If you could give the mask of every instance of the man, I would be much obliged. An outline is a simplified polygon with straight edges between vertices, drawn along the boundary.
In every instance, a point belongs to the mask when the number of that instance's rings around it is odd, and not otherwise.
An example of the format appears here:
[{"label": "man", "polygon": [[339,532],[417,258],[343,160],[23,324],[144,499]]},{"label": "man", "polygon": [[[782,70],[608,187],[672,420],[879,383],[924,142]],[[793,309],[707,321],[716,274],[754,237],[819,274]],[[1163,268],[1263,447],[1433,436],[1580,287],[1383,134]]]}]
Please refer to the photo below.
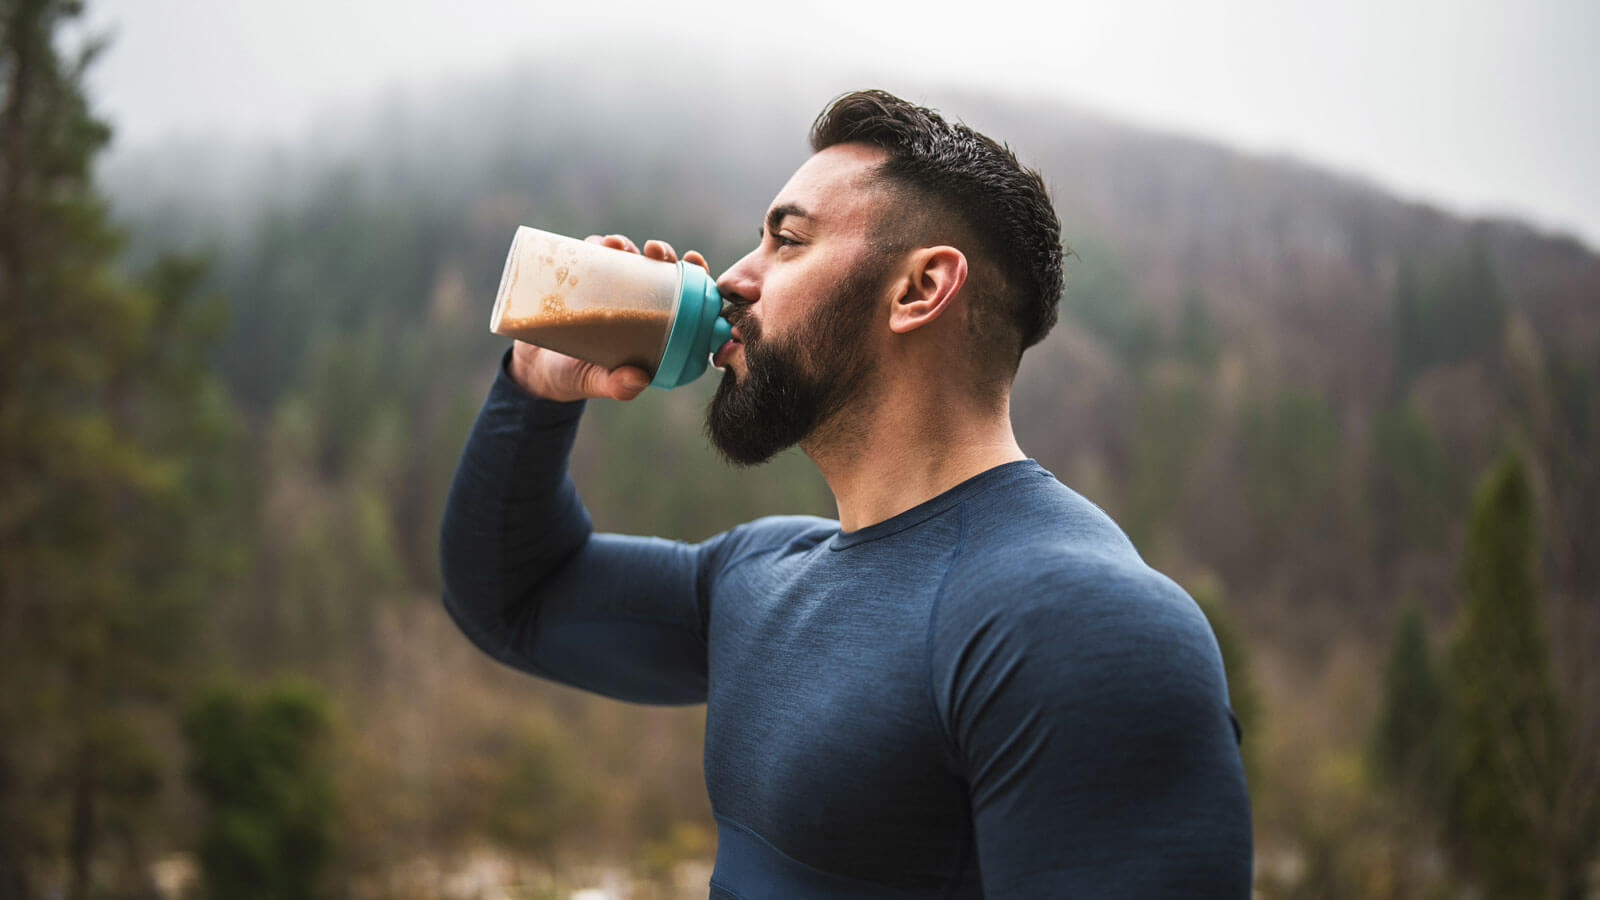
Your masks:
[{"label": "man", "polygon": [[[707,414],[711,440],[735,464],[754,464],[797,442],[820,469],[837,501],[839,521],[780,516],[743,524],[697,545],[595,533],[564,469],[585,397],[634,398],[646,384],[641,369],[607,371],[519,342],[508,355],[466,445],[446,509],[442,540],[447,609],[477,646],[507,665],[608,696],[644,703],[707,703],[705,776],[719,831],[713,898],[1248,897],[1252,846],[1247,797],[1218,649],[1201,613],[1180,587],[1146,566],[1113,521],[1021,452],[1009,424],[1009,389],[1022,353],[1053,325],[1062,281],[1059,224],[1040,178],[995,141],[875,90],[839,97],[812,127],[813,154],[768,208],[757,247],[717,279],[735,334],[713,359],[725,372]],[[673,248],[652,240],[645,255],[675,261]],[[606,245],[635,251],[627,238],[609,236]]]}]

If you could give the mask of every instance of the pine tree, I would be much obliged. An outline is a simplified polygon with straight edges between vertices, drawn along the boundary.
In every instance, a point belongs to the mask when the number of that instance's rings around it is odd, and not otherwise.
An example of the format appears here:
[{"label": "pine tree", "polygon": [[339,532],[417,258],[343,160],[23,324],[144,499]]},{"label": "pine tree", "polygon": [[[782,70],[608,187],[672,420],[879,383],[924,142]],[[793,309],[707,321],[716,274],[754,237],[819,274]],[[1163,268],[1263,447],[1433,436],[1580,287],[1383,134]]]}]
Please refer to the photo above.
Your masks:
[{"label": "pine tree", "polygon": [[1411,815],[1429,817],[1437,812],[1445,781],[1447,760],[1445,755],[1446,695],[1428,647],[1422,614],[1414,602],[1404,605],[1384,673],[1382,706],[1372,739],[1369,761],[1380,782],[1396,793]]},{"label": "pine tree", "polygon": [[296,900],[315,897],[333,847],[334,788],[325,757],[332,716],[324,692],[309,682],[279,681],[256,692],[220,685],[194,704],[184,723],[191,752],[190,779],[207,804],[200,845],[200,857],[208,896],[224,900]]},{"label": "pine tree", "polygon": [[1535,505],[1527,474],[1521,459],[1510,455],[1489,472],[1476,491],[1463,565],[1467,597],[1450,658],[1451,692],[1457,701],[1458,719],[1449,805],[1449,827],[1466,868],[1476,876],[1490,897],[1537,897],[1549,888],[1551,845],[1547,833],[1560,764],[1561,724],[1543,632],[1536,565]]},{"label": "pine tree", "polygon": [[1507,304],[1501,291],[1497,274],[1487,247],[1481,238],[1474,238],[1461,252],[1444,262],[1437,272],[1428,318],[1438,362],[1451,363],[1469,359],[1493,358],[1506,322]]},{"label": "pine tree", "polygon": [[1198,287],[1191,287],[1185,296],[1178,325],[1176,340],[1178,355],[1188,362],[1203,369],[1210,369],[1216,362],[1220,351],[1218,338],[1212,323],[1205,297]]},{"label": "pine tree", "polygon": [[1397,273],[1392,310],[1394,374],[1393,384],[1396,395],[1403,396],[1412,379],[1431,363],[1432,349],[1429,344],[1418,274],[1415,266],[1408,262],[1402,262]]},{"label": "pine tree", "polygon": [[[56,31],[83,8],[66,0],[3,0],[0,4],[0,68],[5,78],[0,123],[0,655],[6,670],[0,685],[0,896],[29,897],[45,889],[41,874],[66,869],[68,897],[90,895],[92,863],[105,852],[106,821],[138,822],[156,796],[162,762],[146,743],[163,699],[179,686],[209,562],[225,558],[224,534],[207,511],[216,507],[231,413],[209,372],[204,352],[221,329],[219,305],[202,297],[200,263],[167,257],[137,281],[116,270],[121,240],[92,181],[92,159],[109,142],[110,130],[91,114],[82,88],[84,72],[104,45],[90,40],[69,62],[57,50]],[[130,827],[113,847],[136,866],[143,828]]]},{"label": "pine tree", "polygon": [[1222,598],[1222,589],[1215,579],[1206,578],[1192,589],[1192,595],[1209,622],[1218,643],[1228,683],[1229,703],[1242,733],[1240,748],[1247,777],[1252,782],[1256,781],[1259,770],[1260,742],[1257,727],[1259,723],[1260,701],[1252,673],[1249,649]]},{"label": "pine tree", "polygon": [[1461,493],[1451,462],[1440,443],[1414,405],[1409,403],[1380,411],[1373,419],[1372,448],[1368,480],[1370,507],[1374,511],[1376,550],[1380,561],[1391,567],[1409,551],[1437,547],[1449,530],[1449,525],[1460,513]]}]

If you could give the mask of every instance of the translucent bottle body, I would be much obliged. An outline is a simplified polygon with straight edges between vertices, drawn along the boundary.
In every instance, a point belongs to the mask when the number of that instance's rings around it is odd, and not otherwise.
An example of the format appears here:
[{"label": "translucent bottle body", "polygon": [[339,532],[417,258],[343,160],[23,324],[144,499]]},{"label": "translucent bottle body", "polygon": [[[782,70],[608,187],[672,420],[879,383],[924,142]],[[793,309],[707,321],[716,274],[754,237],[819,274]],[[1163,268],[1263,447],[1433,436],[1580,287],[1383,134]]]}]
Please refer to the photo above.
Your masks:
[{"label": "translucent bottle body", "polygon": [[671,332],[683,277],[678,265],[523,226],[516,231],[499,286],[490,327],[493,332],[591,362],[609,369],[624,365],[637,366],[654,375]]}]

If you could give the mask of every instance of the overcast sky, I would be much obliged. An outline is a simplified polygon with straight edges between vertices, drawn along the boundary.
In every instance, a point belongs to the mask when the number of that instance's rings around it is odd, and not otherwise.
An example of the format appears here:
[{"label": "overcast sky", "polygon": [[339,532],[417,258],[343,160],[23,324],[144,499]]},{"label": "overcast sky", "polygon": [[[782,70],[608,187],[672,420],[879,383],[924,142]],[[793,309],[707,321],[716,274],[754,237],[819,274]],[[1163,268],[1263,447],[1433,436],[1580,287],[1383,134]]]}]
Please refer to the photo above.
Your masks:
[{"label": "overcast sky", "polygon": [[115,43],[92,72],[91,89],[123,149],[148,147],[174,135],[296,140],[313,116],[403,91],[490,75],[519,60],[635,41],[643,48],[632,55],[640,92],[661,94],[663,103],[693,101],[670,95],[671,68],[686,58],[712,63],[747,83],[782,91],[821,72],[857,71],[892,88],[894,77],[1053,95],[1138,124],[1215,140],[1249,151],[1286,154],[1372,179],[1398,194],[1466,213],[1512,214],[1546,228],[1570,231],[1600,249],[1600,0],[1348,0],[1339,4],[1252,0],[1113,0],[1022,4],[996,0],[909,3],[827,0],[669,3],[632,0],[448,0],[90,0],[89,25],[114,32]]}]

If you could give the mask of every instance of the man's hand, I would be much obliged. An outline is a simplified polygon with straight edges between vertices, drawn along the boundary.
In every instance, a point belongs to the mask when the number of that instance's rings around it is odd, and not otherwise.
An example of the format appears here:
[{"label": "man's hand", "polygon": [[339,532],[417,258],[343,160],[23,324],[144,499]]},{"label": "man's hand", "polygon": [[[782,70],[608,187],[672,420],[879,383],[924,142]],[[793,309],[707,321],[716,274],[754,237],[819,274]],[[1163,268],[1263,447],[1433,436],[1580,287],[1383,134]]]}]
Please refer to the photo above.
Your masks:
[{"label": "man's hand", "polygon": [[[551,400],[568,401],[594,397],[607,397],[627,402],[637,396],[649,385],[650,373],[636,366],[621,366],[612,370],[521,341],[515,341],[509,373],[516,383],[531,394]],[[585,241],[632,253],[642,252],[631,240],[621,235],[589,235]],[[668,243],[650,239],[643,247],[643,256],[653,259],[676,263],[679,257]],[[709,272],[709,266],[699,251],[690,251],[683,256],[683,261],[700,266]]]}]

